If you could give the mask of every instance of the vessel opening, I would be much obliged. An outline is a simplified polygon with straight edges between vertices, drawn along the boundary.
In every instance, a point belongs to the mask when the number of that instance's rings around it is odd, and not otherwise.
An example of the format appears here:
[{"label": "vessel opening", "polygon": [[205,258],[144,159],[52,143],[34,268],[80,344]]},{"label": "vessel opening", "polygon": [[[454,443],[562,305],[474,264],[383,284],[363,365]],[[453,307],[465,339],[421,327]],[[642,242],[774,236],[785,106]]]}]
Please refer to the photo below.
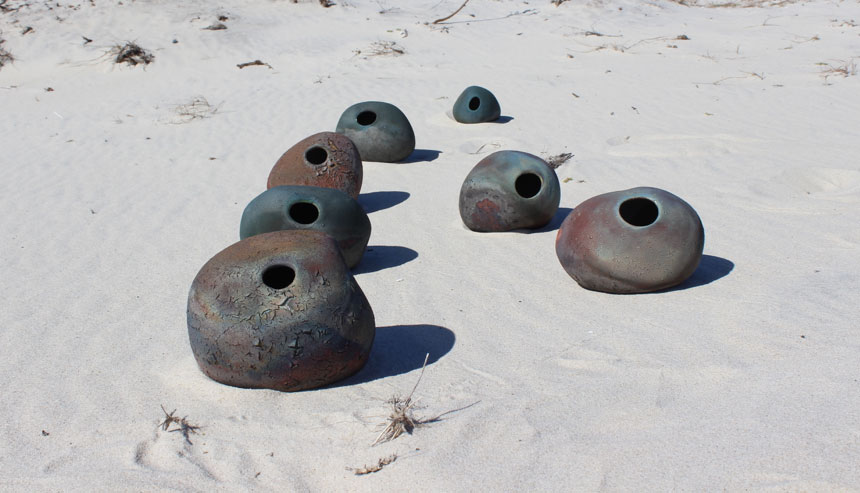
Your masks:
[{"label": "vessel opening", "polygon": [[310,163],[314,165],[320,165],[326,162],[328,158],[328,152],[323,148],[318,146],[314,146],[305,151],[305,159]]},{"label": "vessel opening", "polygon": [[638,197],[624,201],[619,208],[619,213],[623,220],[634,226],[642,227],[647,226],[653,223],[657,220],[659,213],[657,205],[652,201],[646,198]]},{"label": "vessel opening", "polygon": [[319,210],[314,204],[306,202],[298,202],[289,207],[289,216],[296,222],[300,224],[306,225],[314,223],[319,218]]},{"label": "vessel opening", "polygon": [[371,111],[363,111],[357,115],[357,122],[363,126],[367,126],[373,124],[376,120],[377,116],[375,112]]},{"label": "vessel opening", "polygon": [[262,280],[265,285],[273,289],[283,289],[289,286],[295,279],[295,271],[289,266],[279,264],[268,267],[262,274]]},{"label": "vessel opening", "polygon": [[542,181],[540,177],[533,173],[524,173],[517,178],[515,182],[515,189],[519,195],[525,198],[531,198],[535,196],[540,192],[542,185]]},{"label": "vessel opening", "polygon": [[471,98],[468,105],[469,109],[473,111],[477,110],[480,106],[480,98],[476,96]]}]

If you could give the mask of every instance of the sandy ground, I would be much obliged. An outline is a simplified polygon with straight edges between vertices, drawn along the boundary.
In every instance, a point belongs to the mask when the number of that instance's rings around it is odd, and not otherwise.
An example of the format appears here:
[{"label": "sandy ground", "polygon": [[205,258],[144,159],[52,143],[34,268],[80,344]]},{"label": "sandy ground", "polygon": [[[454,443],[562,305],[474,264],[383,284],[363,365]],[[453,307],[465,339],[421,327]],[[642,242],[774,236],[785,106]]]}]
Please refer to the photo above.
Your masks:
[{"label": "sandy ground", "polygon": [[[860,490],[860,222],[860,141],[857,137],[860,111],[860,4],[851,0],[776,4],[762,7],[683,5],[666,0],[548,1],[473,0],[445,23],[431,23],[455,11],[462,1],[339,1],[333,7],[277,0],[44,2],[0,0],[0,49],[9,56],[0,70],[0,208],[0,349],[0,489],[27,491],[153,491],[543,491]],[[368,251],[354,274],[376,313],[377,336],[369,362],[359,374],[329,388],[295,393],[230,388],[208,379],[197,368],[188,341],[185,313],[189,284],[209,257],[236,241],[243,207],[265,188],[268,172],[282,152],[309,134],[333,129],[343,109],[364,99],[392,102],[405,112],[415,129],[418,149],[404,164],[365,162],[361,200],[374,226]],[[637,186],[663,187],[695,207],[706,228],[705,256],[693,277],[676,289],[654,294],[619,296],[583,290],[561,269],[553,248],[563,215],[590,196]],[[573,157],[556,171],[562,181],[561,209],[550,225],[534,232],[479,234],[464,228],[456,208],[460,184],[477,160],[501,148]],[[427,352],[430,359],[417,391],[419,418],[465,408],[388,443],[372,446],[389,411],[385,399],[411,391]],[[460,125],[449,116],[454,99],[467,85],[487,86],[502,103],[502,123]],[[114,47],[132,41],[154,56],[149,65],[115,64]],[[200,428],[185,436],[158,427],[166,417],[160,406]],[[389,463],[373,474],[356,475],[354,469],[382,461]]]}]

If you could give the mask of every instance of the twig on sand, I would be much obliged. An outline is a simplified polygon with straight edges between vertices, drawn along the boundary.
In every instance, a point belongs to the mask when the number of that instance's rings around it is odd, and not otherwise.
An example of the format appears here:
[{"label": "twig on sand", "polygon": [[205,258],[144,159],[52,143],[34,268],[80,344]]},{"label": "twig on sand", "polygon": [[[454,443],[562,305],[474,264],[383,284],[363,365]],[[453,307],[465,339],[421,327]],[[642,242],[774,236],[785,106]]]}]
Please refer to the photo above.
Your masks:
[{"label": "twig on sand", "polygon": [[258,59],[251,62],[248,62],[237,64],[237,67],[240,69],[251,66],[265,66],[271,69],[272,69],[272,66]]},{"label": "twig on sand", "polygon": [[369,466],[365,465],[360,468],[346,468],[349,470],[353,471],[355,475],[364,475],[377,472],[386,466],[397,460],[398,456],[395,454],[390,455],[390,456],[379,459],[376,464],[373,464]]},{"label": "twig on sand", "polygon": [[432,21],[432,24],[438,24],[442,22],[446,21],[450,19],[460,12],[466,5],[469,1],[470,0],[465,0],[462,5],[449,15],[445,17]]},{"label": "twig on sand", "polygon": [[[191,425],[187,420],[187,416],[181,418],[174,416],[176,409],[169,413],[165,409],[162,405],[160,406],[166,417],[163,422],[158,425],[162,428],[162,430],[170,432],[180,432],[188,443],[189,445],[193,445],[189,437],[190,434],[196,434],[200,426]],[[169,429],[171,424],[177,424],[179,428]]]}]

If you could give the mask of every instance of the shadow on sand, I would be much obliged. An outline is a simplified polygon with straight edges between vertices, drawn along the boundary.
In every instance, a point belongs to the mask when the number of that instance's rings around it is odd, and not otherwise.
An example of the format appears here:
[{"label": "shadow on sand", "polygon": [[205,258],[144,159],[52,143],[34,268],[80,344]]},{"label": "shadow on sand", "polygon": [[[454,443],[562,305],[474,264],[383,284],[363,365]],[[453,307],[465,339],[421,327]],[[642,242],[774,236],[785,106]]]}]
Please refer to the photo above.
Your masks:
[{"label": "shadow on sand", "polygon": [[398,246],[388,246],[372,245],[367,247],[365,253],[360,262],[352,271],[353,275],[360,274],[364,274],[402,265],[417,258],[419,253],[409,248]]},{"label": "shadow on sand", "polygon": [[421,324],[419,325],[400,325],[380,327],[376,328],[376,337],[367,363],[358,373],[344,380],[334,383],[329,387],[338,387],[359,384],[410,372],[421,368],[424,362],[425,355],[429,354],[427,365],[432,365],[452,349],[456,338],[453,332],[442,326]]},{"label": "shadow on sand", "polygon": [[411,195],[407,192],[401,191],[379,191],[360,194],[358,198],[359,203],[367,214],[392,207],[401,203],[408,199]]}]

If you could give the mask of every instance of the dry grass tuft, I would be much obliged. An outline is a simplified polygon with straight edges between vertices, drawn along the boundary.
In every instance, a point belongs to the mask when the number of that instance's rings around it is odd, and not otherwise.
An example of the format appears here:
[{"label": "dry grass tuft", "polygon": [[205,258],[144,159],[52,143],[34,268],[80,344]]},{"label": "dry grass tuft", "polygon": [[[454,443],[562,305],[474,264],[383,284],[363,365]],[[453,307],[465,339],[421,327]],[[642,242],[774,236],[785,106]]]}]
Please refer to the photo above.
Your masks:
[{"label": "dry grass tuft", "polygon": [[556,169],[565,163],[573,157],[573,153],[561,153],[556,155],[548,157],[546,160],[547,164],[553,169]]},{"label": "dry grass tuft", "polygon": [[425,357],[419,377],[410,393],[405,399],[396,395],[391,397],[387,402],[392,408],[385,424],[386,426],[371,445],[372,446],[393,440],[405,433],[410,434],[417,428],[429,424],[441,421],[443,417],[449,414],[466,409],[477,404],[478,401],[463,407],[447,411],[431,418],[418,418],[414,414],[418,399],[413,400],[413,396],[423,376],[429,356],[429,352]]},{"label": "dry grass tuft", "polygon": [[14,58],[11,53],[1,47],[6,40],[0,39],[0,69],[5,65],[14,61]]},{"label": "dry grass tuft", "polygon": [[[166,416],[163,422],[158,425],[162,428],[162,430],[170,432],[179,432],[182,434],[189,445],[193,445],[189,438],[190,434],[196,434],[200,426],[191,425],[187,420],[187,416],[180,418],[174,416],[176,409],[169,413],[165,409],[162,404],[161,408],[165,415]],[[169,429],[172,424],[176,424],[178,427],[174,429]]]},{"label": "dry grass tuft", "polygon": [[376,439],[371,446],[390,441],[396,439],[404,433],[411,434],[415,428],[430,421],[416,418],[413,413],[417,400],[413,401],[412,398],[423,376],[429,356],[429,352],[425,358],[418,380],[409,395],[404,399],[396,395],[391,397],[387,402],[391,407],[391,412],[388,418],[386,426]]},{"label": "dry grass tuft", "polygon": [[141,65],[147,65],[153,62],[155,57],[152,54],[133,42],[127,42],[123,45],[115,45],[108,53],[113,55],[115,64],[125,63],[132,66]]},{"label": "dry grass tuft", "polygon": [[399,56],[405,54],[405,49],[393,41],[377,41],[371,44],[371,50],[368,54],[368,56]]},{"label": "dry grass tuft", "polygon": [[204,96],[196,96],[189,103],[178,105],[174,109],[179,118],[178,123],[187,123],[199,119],[209,118],[218,112],[220,106],[212,106]]},{"label": "dry grass tuft", "polygon": [[820,62],[816,65],[822,66],[821,75],[824,79],[827,85],[830,77],[841,77],[846,78],[857,74],[857,66],[854,58],[846,61],[840,60],[835,64],[824,62]]}]

